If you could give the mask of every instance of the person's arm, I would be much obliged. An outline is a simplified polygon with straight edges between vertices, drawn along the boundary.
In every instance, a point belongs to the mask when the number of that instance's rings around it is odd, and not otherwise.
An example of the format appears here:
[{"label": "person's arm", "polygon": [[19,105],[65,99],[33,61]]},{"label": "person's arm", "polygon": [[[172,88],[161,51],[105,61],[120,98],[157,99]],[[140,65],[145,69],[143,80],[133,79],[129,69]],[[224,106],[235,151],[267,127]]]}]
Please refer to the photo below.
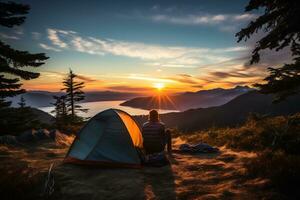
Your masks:
[{"label": "person's arm", "polygon": [[168,153],[170,153],[171,155],[172,151],[172,142],[171,131],[170,130],[166,130],[165,132],[167,140],[167,149]]}]

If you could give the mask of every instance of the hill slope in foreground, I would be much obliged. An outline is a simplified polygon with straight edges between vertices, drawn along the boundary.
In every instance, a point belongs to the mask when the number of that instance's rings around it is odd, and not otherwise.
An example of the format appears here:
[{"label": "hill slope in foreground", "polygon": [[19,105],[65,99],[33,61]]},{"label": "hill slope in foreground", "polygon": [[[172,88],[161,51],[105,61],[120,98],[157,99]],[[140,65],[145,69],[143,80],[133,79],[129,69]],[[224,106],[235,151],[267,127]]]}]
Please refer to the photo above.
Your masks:
[{"label": "hill slope in foreground", "polygon": [[[62,146],[52,142],[43,142],[36,145],[32,145],[25,147],[14,147],[0,146],[1,171],[0,194],[2,199],[41,199],[45,198],[44,187],[47,176],[47,172],[51,163],[54,163],[54,168],[51,173],[54,177],[54,191],[48,199],[159,199],[260,199],[266,196],[269,197],[276,194],[266,187],[267,180],[261,179],[250,179],[245,176],[244,162],[250,159],[255,158],[256,154],[245,152],[236,152],[221,146],[221,154],[186,155],[188,154],[175,153],[171,161],[172,165],[159,168],[125,169],[109,169],[91,168],[79,166],[62,164],[62,161],[67,151],[68,146]],[[173,141],[176,149],[183,141],[178,138]]]}]

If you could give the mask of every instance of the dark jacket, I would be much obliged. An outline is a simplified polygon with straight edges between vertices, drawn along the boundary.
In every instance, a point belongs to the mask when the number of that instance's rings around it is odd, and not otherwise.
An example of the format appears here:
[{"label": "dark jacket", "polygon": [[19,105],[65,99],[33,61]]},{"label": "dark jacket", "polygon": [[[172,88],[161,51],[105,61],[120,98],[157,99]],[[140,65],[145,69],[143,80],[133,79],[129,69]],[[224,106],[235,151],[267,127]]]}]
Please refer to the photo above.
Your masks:
[{"label": "dark jacket", "polygon": [[143,138],[143,142],[144,148],[147,154],[161,152],[164,150],[166,143],[165,131],[165,127],[163,123],[161,122],[147,122],[143,124],[142,132]]}]

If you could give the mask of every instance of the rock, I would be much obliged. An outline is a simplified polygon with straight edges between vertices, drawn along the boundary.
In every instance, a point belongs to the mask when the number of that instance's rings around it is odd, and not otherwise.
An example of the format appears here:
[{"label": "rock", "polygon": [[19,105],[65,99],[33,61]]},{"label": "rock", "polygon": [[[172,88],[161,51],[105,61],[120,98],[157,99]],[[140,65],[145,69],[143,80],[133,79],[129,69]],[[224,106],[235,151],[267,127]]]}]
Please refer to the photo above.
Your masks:
[{"label": "rock", "polygon": [[0,136],[0,144],[15,145],[18,143],[15,136],[9,135],[2,135],[4,136]]},{"label": "rock", "polygon": [[58,133],[60,132],[56,129],[54,129],[49,132],[49,137],[54,140],[55,140],[57,132]]},{"label": "rock", "polygon": [[50,134],[48,130],[46,129],[40,129],[34,133],[34,137],[35,136],[37,140],[41,140],[48,139],[50,138],[49,134]]},{"label": "rock", "polygon": [[33,142],[37,140],[36,135],[35,137],[36,130],[32,129],[33,130],[29,130],[22,133],[18,136],[17,136],[16,140],[17,138],[17,141],[22,142]]}]

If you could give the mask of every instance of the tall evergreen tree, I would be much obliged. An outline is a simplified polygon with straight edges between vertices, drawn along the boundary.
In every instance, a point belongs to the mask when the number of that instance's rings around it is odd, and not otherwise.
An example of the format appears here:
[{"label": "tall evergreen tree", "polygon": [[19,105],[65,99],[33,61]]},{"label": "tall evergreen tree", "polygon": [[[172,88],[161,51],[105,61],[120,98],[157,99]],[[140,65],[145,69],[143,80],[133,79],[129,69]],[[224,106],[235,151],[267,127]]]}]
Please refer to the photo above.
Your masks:
[{"label": "tall evergreen tree", "polygon": [[25,108],[26,106],[26,101],[23,96],[21,96],[20,101],[18,104],[20,107],[21,108]]},{"label": "tall evergreen tree", "polygon": [[[38,67],[44,64],[44,60],[48,59],[44,53],[32,54],[26,51],[15,50],[0,40],[0,108],[6,107],[10,105],[10,103],[3,100],[7,97],[11,97],[25,92],[25,90],[21,88],[20,78],[27,80],[34,79],[39,77],[39,73],[33,72],[26,70],[20,68],[27,67]],[[0,25],[6,27],[11,28],[23,24],[26,18],[25,15],[28,14],[29,9],[30,9],[28,5],[19,4],[11,2],[7,3],[0,2]],[[11,74],[12,76],[18,78],[12,78]]]},{"label": "tall evergreen tree", "polygon": [[84,100],[85,96],[83,91],[81,90],[84,86],[84,82],[78,82],[74,79],[78,76],[77,75],[73,73],[71,69],[70,69],[69,73],[65,79],[64,78],[63,85],[65,86],[62,90],[66,92],[66,102],[67,112],[70,113],[71,117],[76,118],[77,116],[77,111],[86,112],[87,112],[87,109],[83,109],[81,105],[75,104],[77,103],[83,100]]},{"label": "tall evergreen tree", "polygon": [[52,113],[55,113],[55,116],[57,120],[59,120],[66,117],[68,115],[66,105],[66,96],[64,95],[60,96],[53,96],[54,100],[55,98],[55,103],[52,104],[55,106],[55,110],[52,111]]},{"label": "tall evergreen tree", "polygon": [[248,26],[236,34],[238,38],[238,42],[244,39],[245,40],[249,39],[252,35],[260,30],[264,31],[266,35],[256,43],[256,46],[252,53],[252,57],[250,61],[251,64],[259,62],[261,50],[268,49],[279,51],[286,47],[289,47],[294,58],[293,63],[285,64],[279,68],[274,68],[272,67],[268,68],[270,75],[264,79],[267,83],[263,84],[254,84],[259,88],[262,93],[275,93],[277,98],[274,100],[279,101],[284,99],[290,95],[299,92],[300,80],[300,4],[300,0],[250,0],[249,4],[246,6],[245,11],[247,12],[263,8],[265,12],[255,20],[250,22]]},{"label": "tall evergreen tree", "polygon": [[52,104],[55,106],[55,109],[51,112],[55,114],[56,121],[56,125],[59,129],[60,128],[67,124],[68,122],[69,117],[68,116],[66,104],[66,95],[61,95],[63,96],[53,96],[54,100],[55,98],[55,103]]}]

